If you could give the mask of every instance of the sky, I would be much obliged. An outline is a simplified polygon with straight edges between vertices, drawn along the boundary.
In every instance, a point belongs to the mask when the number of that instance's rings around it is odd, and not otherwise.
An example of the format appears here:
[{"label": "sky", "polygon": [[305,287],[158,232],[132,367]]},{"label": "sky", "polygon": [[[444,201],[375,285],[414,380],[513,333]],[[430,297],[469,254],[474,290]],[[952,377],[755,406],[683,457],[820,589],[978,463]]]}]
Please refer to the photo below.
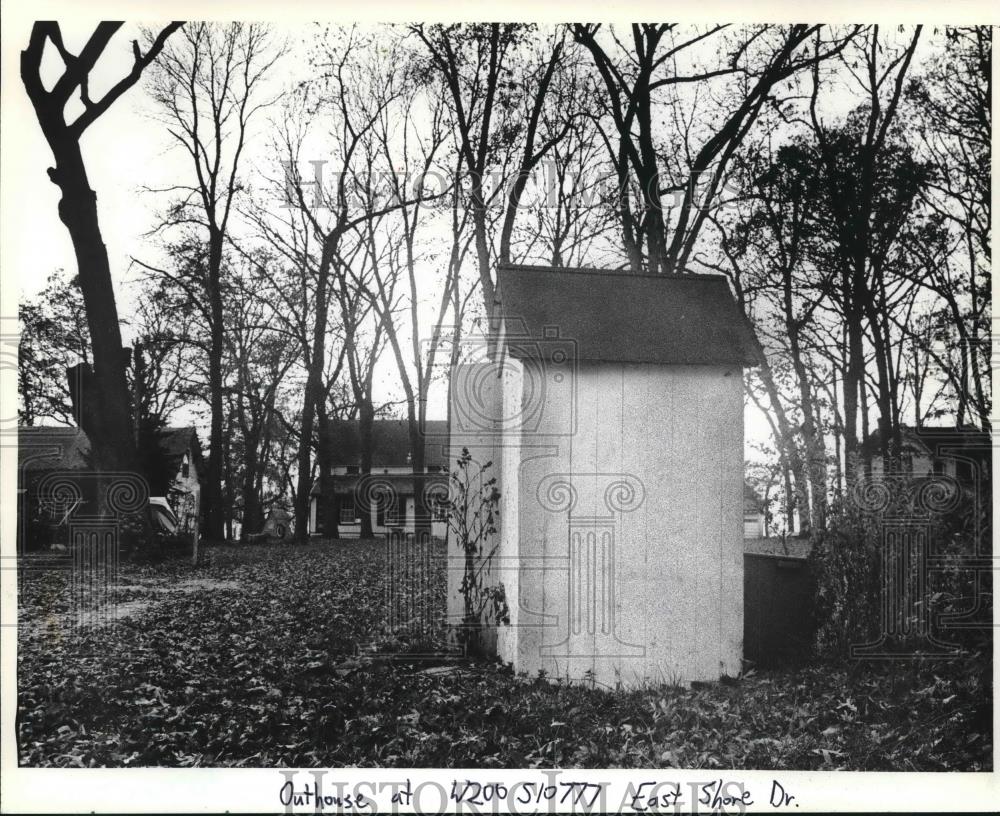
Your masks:
[{"label": "sky", "polygon": [[[157,209],[167,200],[162,196],[144,190],[190,174],[186,158],[171,144],[161,124],[153,119],[151,106],[140,81],[85,133],[82,144],[92,186],[97,191],[100,219],[116,286],[119,311],[126,318],[136,291],[132,256],[154,263],[159,261],[159,249],[148,233],[155,226]],[[27,42],[31,22],[16,18],[4,24],[3,81],[4,88],[3,171],[5,184],[15,177],[16,201],[5,193],[0,258],[5,274],[4,296],[17,298],[38,293],[53,269],[76,269],[70,240],[57,215],[58,190],[45,176],[52,158],[34,116],[32,108],[17,79],[17,49]],[[102,58],[91,92],[95,97],[127,71],[132,62],[130,40],[138,34],[135,26],[125,25]],[[287,37],[291,50],[281,69],[282,82],[305,70],[301,41],[312,25],[274,25],[276,36]],[[274,158],[260,139],[244,165],[251,179],[273,175]],[[391,353],[385,353],[377,378],[381,386],[377,401],[399,396]],[[767,441],[770,436],[765,419],[753,406],[748,406],[746,416],[747,445]],[[71,24],[62,27],[68,49],[78,50],[92,26]],[[443,418],[446,412],[443,386],[431,393],[430,418]],[[55,68],[61,67],[47,48]],[[263,128],[268,122],[260,118],[256,124]],[[12,276],[17,288],[11,293]],[[5,315],[13,311],[5,304]]]}]

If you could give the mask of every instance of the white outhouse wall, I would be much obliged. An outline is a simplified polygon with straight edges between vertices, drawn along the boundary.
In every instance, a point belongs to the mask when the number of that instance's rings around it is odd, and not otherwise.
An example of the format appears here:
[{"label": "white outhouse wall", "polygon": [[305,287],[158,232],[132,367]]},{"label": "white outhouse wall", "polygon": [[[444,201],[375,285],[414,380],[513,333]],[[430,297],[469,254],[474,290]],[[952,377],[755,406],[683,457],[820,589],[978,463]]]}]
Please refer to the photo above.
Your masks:
[{"label": "white outhouse wall", "polygon": [[[597,363],[580,363],[574,373],[574,387],[544,401],[539,422],[520,423],[528,402],[538,401],[537,369],[507,358],[501,371],[490,362],[460,367],[453,373],[452,400],[472,400],[477,411],[452,403],[451,466],[464,445],[480,461],[493,460],[501,494],[499,548],[490,580],[504,582],[512,621],[495,633],[497,652],[520,672],[595,681],[609,687],[714,679],[741,671],[743,616],[743,385],[741,367]],[[449,611],[452,622],[461,620],[461,551],[449,540]],[[482,422],[487,405],[495,420]]]},{"label": "white outhouse wall", "polygon": [[[530,435],[523,434],[518,456],[516,536],[504,517],[505,546],[516,547],[520,561],[517,622],[511,636],[500,641],[503,657],[513,662],[515,670],[596,681],[609,686],[712,679],[739,673],[742,644],[743,383],[740,367],[582,363],[577,372],[575,433],[561,436],[570,424],[570,405],[546,403],[542,428]],[[511,495],[514,467],[505,468],[505,487]],[[570,492],[577,494],[572,510],[564,508]]]},{"label": "white outhouse wall", "polygon": [[[509,501],[504,489],[503,476],[504,458],[501,433],[504,392],[500,366],[490,361],[459,364],[452,372],[450,386],[451,393],[450,452],[447,468],[449,475],[457,470],[456,462],[463,448],[468,448],[476,467],[490,463],[489,475],[497,478],[497,486],[501,494],[500,527],[502,531],[507,510],[502,504]],[[464,571],[464,554],[451,529],[447,533],[448,583],[447,613],[449,623],[456,625],[462,622],[464,614],[464,599],[459,591]],[[491,585],[502,581],[507,588],[512,580],[516,581],[516,555],[500,547],[493,560],[494,564],[484,582]],[[491,629],[485,633],[485,646],[495,649],[498,631]],[[497,541],[496,537],[484,543],[484,550],[489,552]],[[475,507],[470,507],[469,513],[475,512]],[[513,608],[515,602],[508,597]]]}]

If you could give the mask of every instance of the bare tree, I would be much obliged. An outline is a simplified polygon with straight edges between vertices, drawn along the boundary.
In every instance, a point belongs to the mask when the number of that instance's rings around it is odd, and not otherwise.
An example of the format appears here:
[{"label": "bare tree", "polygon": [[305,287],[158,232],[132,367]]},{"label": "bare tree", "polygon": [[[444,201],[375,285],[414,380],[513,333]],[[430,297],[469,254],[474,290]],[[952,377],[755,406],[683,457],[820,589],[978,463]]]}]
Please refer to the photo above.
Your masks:
[{"label": "bare tree", "polygon": [[[377,315],[393,354],[404,395],[408,424],[411,468],[414,474],[415,520],[417,527],[429,527],[430,514],[424,502],[425,436],[427,402],[442,338],[442,327],[459,283],[460,264],[455,263],[454,240],[461,241],[460,235],[453,235],[453,248],[447,257],[433,251],[421,235],[438,224],[437,213],[429,210],[431,197],[402,207],[386,219],[383,230],[375,220],[365,222],[361,239],[366,243],[371,269],[371,285],[364,289]],[[417,85],[405,89],[401,137],[394,117],[384,114],[374,132],[373,150],[396,171],[388,176],[392,195],[401,201],[406,198],[405,184],[414,178],[419,186],[434,169],[448,139],[444,105],[431,89]],[[411,111],[429,106],[429,123],[424,133],[413,122]],[[420,316],[421,300],[437,301],[429,327],[425,329]],[[432,275],[432,270],[443,266],[443,276]],[[435,190],[434,200],[449,190]]]},{"label": "bare tree", "polygon": [[[813,67],[814,84],[809,114],[819,149],[831,215],[838,233],[842,271],[841,289],[847,335],[848,363],[844,378],[845,443],[849,463],[860,451],[857,424],[865,371],[864,350],[864,325],[867,320],[877,368],[877,400],[879,408],[879,429],[887,458],[898,453],[900,443],[898,411],[888,338],[884,263],[888,258],[888,251],[905,219],[905,211],[887,212],[876,194],[880,182],[880,161],[887,148],[890,130],[897,113],[908,70],[922,30],[917,25],[907,43],[887,53],[878,25],[868,29],[856,49],[864,73],[854,74],[866,97],[866,119],[858,124],[860,135],[850,146],[835,138],[822,123],[817,103],[820,86],[818,62]],[[856,163],[854,189],[845,195],[842,163],[837,165],[846,150]],[[881,227],[876,234],[875,212],[881,205],[884,211]]]},{"label": "bare tree", "polygon": [[228,353],[235,371],[235,383],[227,391],[231,396],[236,424],[229,435],[237,439],[240,456],[234,468],[240,475],[239,502],[241,510],[240,540],[245,542],[250,534],[260,530],[264,521],[263,492],[278,393],[288,372],[298,359],[299,348],[288,333],[276,329],[275,302],[260,295],[267,272],[267,259],[260,259],[257,264],[248,264],[239,275],[232,275],[232,285],[227,287],[226,310],[229,317],[226,335]]},{"label": "bare tree", "polygon": [[241,167],[252,118],[275,100],[264,95],[268,74],[282,53],[271,43],[267,28],[253,24],[194,23],[185,27],[182,38],[172,41],[150,75],[149,88],[168,130],[191,162],[192,182],[172,184],[158,191],[177,196],[159,229],[180,228],[195,231],[206,244],[206,261],[199,284],[209,305],[208,385],[211,409],[210,449],[207,467],[205,498],[208,536],[223,538],[223,447],[224,419],[222,363],[226,331],[222,287],[224,252],[236,197],[241,191]]},{"label": "bare tree", "polygon": [[[469,187],[469,199],[480,285],[485,315],[491,320],[496,301],[493,271],[494,256],[489,209],[499,199],[502,224],[496,257],[503,263],[510,262],[511,240],[520,200],[532,171],[569,128],[569,117],[537,146],[542,110],[564,51],[564,33],[557,30],[535,60],[526,55],[531,33],[527,25],[494,23],[469,25],[415,25],[410,28],[426,48],[432,70],[440,76],[451,109],[456,141]],[[516,66],[523,66],[517,82],[510,79]]]},{"label": "bare tree", "polygon": [[[307,537],[309,497],[312,479],[312,451],[317,402],[322,393],[322,380],[326,357],[326,340],[331,295],[349,296],[347,267],[342,260],[350,252],[341,245],[346,235],[363,223],[402,207],[406,202],[389,195],[373,205],[364,193],[376,187],[381,179],[372,177],[364,148],[383,112],[397,100],[400,69],[391,49],[379,55],[361,30],[355,27],[331,33],[314,61],[320,76],[312,86],[305,88],[305,106],[327,121],[337,163],[329,188],[319,180],[305,181],[298,166],[303,135],[286,128],[285,145],[289,203],[310,232],[314,247],[309,268],[315,271],[314,319],[306,353],[307,375],[302,408],[295,511],[297,537],[303,541]],[[349,350],[353,340],[345,334],[344,341]],[[334,293],[334,281],[341,284]]]},{"label": "bare tree", "polygon": [[[807,46],[812,38],[820,36],[822,26],[751,26],[731,35],[722,24],[698,29],[681,28],[675,24],[633,24],[630,29],[630,45],[626,45],[612,26],[603,32],[600,24],[574,24],[574,40],[590,53],[604,89],[604,104],[619,145],[611,153],[622,183],[622,238],[634,272],[645,266],[653,272],[684,272],[711,203],[725,174],[727,164],[766,104],[773,104],[777,87],[791,76],[842,51],[855,32],[824,42],[811,52]],[[717,113],[721,123],[706,130],[689,128],[680,145],[689,152],[691,138],[700,139],[680,177],[669,178],[660,159],[655,114],[659,95],[694,83],[706,85],[727,76],[737,94]],[[681,199],[676,218],[669,225],[663,195],[676,192]],[[641,196],[639,212],[634,214],[624,197],[633,178]],[[700,57],[706,47],[713,47],[720,56],[716,63],[704,65]]]},{"label": "bare tree", "polygon": [[989,315],[991,307],[990,267],[992,92],[992,40],[990,27],[946,28],[944,49],[910,85],[907,95],[920,155],[932,165],[934,176],[921,193],[941,240],[916,243],[913,248],[923,251],[917,261],[925,271],[919,280],[945,302],[945,322],[950,323],[956,336],[955,354],[947,354],[939,342],[927,346],[956,389],[959,425],[969,413],[982,428],[991,428]]},{"label": "bare tree", "polygon": [[74,425],[78,418],[74,412],[69,382],[66,376],[67,367],[91,360],[91,346],[84,302],[77,277],[68,278],[60,269],[50,274],[45,288],[36,296],[22,300],[18,310],[20,336],[18,348],[18,393],[20,401],[18,413],[18,423],[30,426],[41,418]]},{"label": "bare tree", "polygon": [[[183,25],[179,22],[171,23],[155,34],[144,53],[137,42],[132,43],[133,63],[130,71],[97,100],[90,98],[90,78],[121,22],[105,22],[98,24],[78,54],[71,53],[65,45],[58,22],[34,22],[27,48],[20,55],[20,76],[56,164],[48,170],[50,180],[60,188],[59,216],[70,236],[76,256],[80,285],[85,303],[93,353],[93,387],[89,389],[101,406],[90,414],[90,426],[86,428],[100,469],[136,471],[139,465],[132,435],[120,433],[122,427],[130,427],[130,395],[126,380],[126,357],[123,347],[108,254],[102,238],[95,193],[88,178],[80,142],[84,132],[139,80],[144,70],[157,58],[169,37]],[[42,61],[49,43],[63,63],[63,70],[48,90],[42,76]],[[84,109],[72,121],[67,119],[66,106],[75,97]]]}]

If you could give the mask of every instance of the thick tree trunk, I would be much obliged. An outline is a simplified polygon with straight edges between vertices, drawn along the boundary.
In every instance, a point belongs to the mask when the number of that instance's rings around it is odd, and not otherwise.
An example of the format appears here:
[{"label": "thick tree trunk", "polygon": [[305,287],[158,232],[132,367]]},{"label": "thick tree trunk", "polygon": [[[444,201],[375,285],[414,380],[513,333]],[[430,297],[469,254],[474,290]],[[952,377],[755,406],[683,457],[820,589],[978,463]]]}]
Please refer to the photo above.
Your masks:
[{"label": "thick tree trunk", "polygon": [[422,411],[415,410],[414,404],[411,400],[408,404],[408,418],[410,449],[412,460],[414,507],[414,531],[418,539],[422,533],[429,533],[431,520],[429,514],[429,509],[425,500],[424,490],[426,482],[425,468],[425,442],[422,430]]},{"label": "thick tree trunk", "polygon": [[[367,396],[358,405],[360,454],[361,458],[360,467],[361,474],[371,474],[373,454],[374,407],[371,398]],[[362,505],[360,509],[360,538],[372,538],[374,534],[371,516],[371,508]],[[405,512],[405,502],[397,508],[397,512],[401,514]],[[401,497],[396,497],[396,502],[402,502]]]},{"label": "thick tree trunk", "polygon": [[[809,489],[811,504],[810,521],[820,527],[824,526],[826,513],[826,452],[822,433],[818,431],[815,416],[816,409],[809,374],[802,353],[799,340],[798,327],[788,311],[786,316],[792,362],[798,384],[800,403],[803,419],[801,428],[808,468]],[[787,298],[788,308],[790,309],[790,293]],[[803,532],[808,529],[804,521]]]},{"label": "thick tree trunk", "polygon": [[495,350],[498,326],[496,312],[496,294],[491,272],[491,262],[486,223],[486,209],[482,196],[481,181],[473,174],[472,196],[473,206],[473,224],[481,291],[483,296],[484,312],[487,329],[487,349],[491,358]]},{"label": "thick tree trunk", "polygon": [[223,453],[224,443],[222,362],[224,347],[224,337],[223,306],[221,289],[222,233],[213,232],[209,240],[208,277],[207,293],[211,315],[209,361],[210,435],[209,444],[210,448],[206,471],[206,512],[207,534],[210,539],[222,539],[224,535],[225,505],[223,497]]},{"label": "thick tree trunk", "polygon": [[666,270],[666,242],[661,198],[659,188],[660,181],[657,168],[657,158],[653,140],[650,102],[648,88],[644,86],[648,81],[648,74],[644,73],[643,87],[637,88],[638,101],[636,118],[639,128],[638,141],[642,166],[634,168],[641,186],[645,210],[643,218],[644,231],[647,243],[647,254],[648,272],[655,275]]},{"label": "thick tree trunk", "polygon": [[863,455],[860,460],[862,465],[865,478],[870,481],[872,477],[872,463],[871,446],[869,443],[870,437],[868,393],[868,386],[863,380],[859,382],[859,397],[861,416],[861,439],[863,451]]},{"label": "thick tree trunk", "polygon": [[[96,194],[90,187],[78,142],[73,141],[57,150],[53,147],[57,165],[49,174],[63,193],[57,210],[70,235],[77,261],[80,284],[86,309],[92,349],[93,375],[88,388],[82,390],[81,400],[89,403],[86,420],[81,409],[81,424],[90,438],[92,463],[103,483],[98,492],[102,502],[98,512],[112,514],[116,511],[108,503],[108,488],[111,474],[132,474],[147,478],[141,467],[133,433],[132,403],[126,377],[127,353],[123,348],[109,261],[100,228],[96,203]],[[136,515],[141,528],[137,538],[128,535],[119,541],[120,551],[125,555],[156,556],[156,543],[148,513],[145,508]]]},{"label": "thick tree trunk", "polygon": [[331,422],[325,398],[321,398],[316,405],[317,415],[318,443],[317,459],[319,470],[319,482],[320,494],[317,501],[317,513],[316,524],[317,532],[322,531],[323,537],[335,539],[339,537],[336,498],[333,489],[332,464],[332,435]]},{"label": "thick tree trunk", "polygon": [[642,250],[640,245],[641,235],[637,233],[635,221],[629,201],[629,184],[628,161],[624,138],[620,140],[616,167],[618,186],[617,192],[618,210],[622,233],[623,242],[629,262],[630,271],[635,274],[640,274],[642,270]]},{"label": "thick tree trunk", "polygon": [[[222,514],[223,536],[225,540],[231,541],[235,539],[234,528],[234,507],[235,491],[234,487],[235,477],[233,471],[232,437],[226,434],[223,438],[222,455],[223,472],[222,477]],[[231,428],[235,426],[236,421],[234,415],[235,410],[231,405],[226,418],[226,425]]]},{"label": "thick tree trunk", "polygon": [[95,412],[88,433],[91,437],[92,454],[99,469],[111,471],[140,472],[133,434],[121,432],[132,427],[131,402],[126,376],[127,357],[123,347],[109,262],[99,223],[95,193],[90,187],[78,142],[70,142],[55,150],[56,166],[49,175],[63,194],[58,206],[59,215],[70,235],[77,261],[80,285],[86,309],[93,356]]},{"label": "thick tree trunk", "polygon": [[843,423],[841,413],[838,406],[837,393],[837,370],[836,365],[833,370],[832,398],[832,408],[834,416],[833,430],[837,497],[843,496],[844,490],[844,462],[842,454],[843,436]]},{"label": "thick tree trunk", "polygon": [[860,402],[860,391],[864,374],[864,364],[860,320],[853,318],[846,318],[847,322],[846,338],[848,359],[843,383],[844,401],[844,419],[845,465],[848,475],[848,481],[852,481],[856,475],[855,471],[861,461],[860,442],[858,432],[858,421]]},{"label": "thick tree trunk", "polygon": [[312,483],[312,452],[315,410],[316,403],[321,391],[321,381],[325,358],[325,342],[328,316],[327,311],[330,269],[337,236],[328,236],[324,243],[323,251],[318,271],[316,294],[316,310],[313,331],[312,353],[308,361],[308,370],[303,402],[301,422],[301,436],[298,454],[298,470],[295,500],[295,537],[298,542],[308,541],[308,521]]},{"label": "thick tree trunk", "polygon": [[[809,529],[811,525],[810,507],[806,488],[807,478],[804,465],[789,421],[783,405],[769,365],[765,362],[758,370],[773,410],[780,437],[775,442],[783,448],[794,482],[794,494],[785,493],[789,502],[793,502],[798,511],[801,530]],[[793,532],[794,522],[790,517],[789,522],[789,532]]]},{"label": "thick tree trunk", "polygon": [[255,426],[253,430],[244,434],[244,467],[242,491],[243,503],[243,515],[240,533],[240,542],[246,542],[250,534],[260,531],[262,527],[262,514],[260,497],[257,491],[258,474],[260,469],[258,452],[260,443],[260,430]]},{"label": "thick tree trunk", "polygon": [[311,454],[313,430],[313,413],[307,406],[314,390],[310,385],[311,377],[307,377],[301,427],[301,435],[297,459],[298,469],[294,507],[295,529],[295,539],[302,544],[308,540],[308,522],[312,481],[312,459]]}]

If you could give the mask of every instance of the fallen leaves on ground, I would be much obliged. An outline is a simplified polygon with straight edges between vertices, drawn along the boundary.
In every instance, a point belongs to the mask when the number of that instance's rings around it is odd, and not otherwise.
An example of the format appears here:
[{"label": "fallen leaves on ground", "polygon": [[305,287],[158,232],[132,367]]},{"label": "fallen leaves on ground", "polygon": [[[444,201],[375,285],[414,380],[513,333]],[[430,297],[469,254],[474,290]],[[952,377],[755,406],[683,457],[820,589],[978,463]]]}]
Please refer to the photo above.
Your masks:
[{"label": "fallen leaves on ground", "polygon": [[[438,621],[430,642],[406,641],[387,626],[385,545],[379,542],[339,542],[319,544],[209,548],[198,568],[180,560],[144,567],[122,565],[120,601],[132,603],[133,614],[113,626],[71,634],[65,629],[68,583],[57,571],[28,572],[21,577],[17,732],[21,765],[57,767],[139,766],[686,767],[730,769],[989,770],[992,758],[989,661],[962,659],[930,663],[862,664],[754,674],[734,684],[711,684],[694,689],[669,686],[622,693],[516,675],[495,664],[464,661],[454,669],[406,656],[443,647],[444,571],[440,550],[429,583],[409,590]],[[373,643],[401,652],[395,659],[371,658]]]}]

